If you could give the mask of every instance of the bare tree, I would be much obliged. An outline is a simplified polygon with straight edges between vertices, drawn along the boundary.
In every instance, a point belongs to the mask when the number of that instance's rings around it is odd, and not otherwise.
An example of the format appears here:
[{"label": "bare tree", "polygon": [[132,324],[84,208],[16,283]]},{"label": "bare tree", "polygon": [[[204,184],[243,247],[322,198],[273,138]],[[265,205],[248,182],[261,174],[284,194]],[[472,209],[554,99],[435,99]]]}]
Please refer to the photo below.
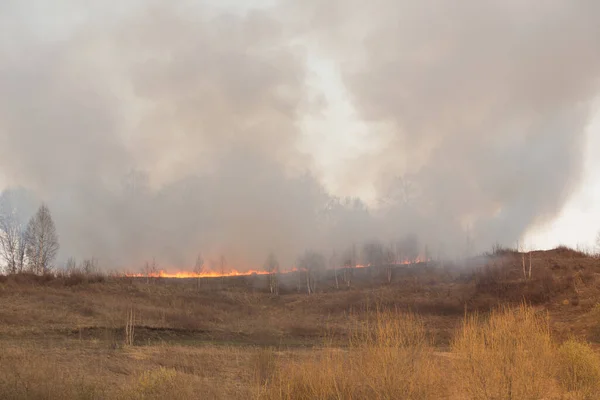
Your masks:
[{"label": "bare tree", "polygon": [[529,263],[528,278],[531,279],[532,279],[532,254],[533,253],[529,252]]},{"label": "bare tree", "polygon": [[24,253],[24,232],[19,219],[17,211],[13,204],[12,197],[9,192],[4,191],[0,195],[0,259],[3,259],[5,263],[5,272],[9,274],[13,274],[22,270],[22,264],[19,266],[20,253]]},{"label": "bare tree", "polygon": [[299,267],[295,272],[294,275],[296,279],[296,285],[297,293],[301,293],[303,285],[303,281],[302,272]]},{"label": "bare tree", "polygon": [[84,274],[89,276],[90,275],[98,273],[98,270],[97,261],[94,257],[90,259],[84,259],[82,263],[82,268],[81,268]]},{"label": "bare tree", "polygon": [[155,278],[159,276],[158,264],[156,262],[155,258],[153,258],[152,263],[146,262],[142,270],[143,273],[146,277],[146,284],[149,284],[151,278]]},{"label": "bare tree", "polygon": [[26,243],[26,254],[31,271],[37,274],[45,274],[49,272],[59,249],[58,235],[48,207],[43,203],[36,213],[31,219],[28,224],[24,238]]},{"label": "bare tree", "polygon": [[26,258],[27,244],[27,240],[26,231],[21,230],[19,236],[19,244],[17,250],[17,273],[23,273],[27,259]]},{"label": "bare tree", "polygon": [[2,213],[0,216],[0,254],[6,264],[6,273],[13,274],[19,271],[19,255],[24,243],[22,243],[23,233],[20,225],[14,212],[10,212]]},{"label": "bare tree", "polygon": [[[523,251],[522,256],[522,265],[523,269],[524,279],[531,279],[532,275],[532,256],[531,252],[527,252]],[[526,254],[528,254],[529,258],[529,267],[527,271],[526,267]]]},{"label": "bare tree", "polygon": [[597,257],[600,257],[600,231],[597,233],[595,247],[596,247],[595,252]]},{"label": "bare tree", "polygon": [[329,259],[329,268],[334,270],[335,283],[336,289],[339,289],[338,268],[338,257],[336,251],[334,250],[331,255]]},{"label": "bare tree", "polygon": [[11,197],[5,193],[0,194],[0,257],[6,262],[6,272],[10,274],[18,273],[23,271],[26,258],[25,256],[26,248],[25,231],[20,218],[16,209],[12,203]]},{"label": "bare tree", "polygon": [[414,235],[408,235],[397,243],[396,250],[398,262],[403,263],[416,263],[419,258],[419,243],[418,238]]},{"label": "bare tree", "polygon": [[392,282],[393,274],[393,270],[397,261],[396,260],[396,253],[393,245],[389,245],[384,251],[384,256],[387,282],[390,283]]},{"label": "bare tree", "polygon": [[265,263],[264,268],[268,272],[270,293],[277,295],[279,294],[279,274],[280,266],[278,261],[276,257],[273,253],[270,253]]},{"label": "bare tree", "polygon": [[70,275],[77,271],[77,263],[75,258],[71,257],[67,260],[65,267],[65,272]]},{"label": "bare tree", "polygon": [[205,264],[204,259],[201,253],[199,253],[196,259],[196,260],[193,272],[197,277],[197,289],[199,292],[200,288],[200,285],[202,277],[202,275],[205,271]]},{"label": "bare tree", "polygon": [[365,264],[374,267],[383,265],[385,258],[385,254],[384,247],[381,242],[377,241],[371,241],[364,244],[363,249],[363,256]]},{"label": "bare tree", "polygon": [[221,276],[224,277],[226,272],[226,268],[227,264],[225,256],[221,255],[220,258],[219,262],[220,272]]},{"label": "bare tree", "polygon": [[306,279],[307,291],[308,295],[312,294],[316,292],[317,282],[321,271],[325,269],[326,264],[325,257],[319,253],[314,251],[307,251],[298,259],[298,266],[301,270],[305,272]]},{"label": "bare tree", "polygon": [[343,273],[343,278],[348,288],[350,288],[354,270],[357,264],[357,257],[356,246],[353,244],[350,248],[346,250],[343,259],[344,272]]},{"label": "bare tree", "polygon": [[227,263],[226,259],[224,255],[221,255],[219,261],[219,271],[221,276],[220,281],[221,279],[221,288],[223,288],[224,287]]},{"label": "bare tree", "polygon": [[383,244],[380,241],[374,240],[364,244],[362,254],[363,263],[369,267],[368,270],[372,285],[374,282],[374,277],[380,273],[385,261],[385,253]]}]

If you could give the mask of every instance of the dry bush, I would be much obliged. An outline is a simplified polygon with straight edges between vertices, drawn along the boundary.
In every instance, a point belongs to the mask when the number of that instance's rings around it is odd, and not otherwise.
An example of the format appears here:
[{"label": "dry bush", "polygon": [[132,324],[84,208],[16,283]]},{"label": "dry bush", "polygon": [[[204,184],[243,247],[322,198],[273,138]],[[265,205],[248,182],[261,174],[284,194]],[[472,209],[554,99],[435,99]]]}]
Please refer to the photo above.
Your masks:
[{"label": "dry bush", "polygon": [[63,284],[68,287],[76,286],[83,284],[102,283],[106,281],[106,276],[100,272],[95,270],[86,270],[82,268],[73,268],[61,273],[56,276],[61,279]]},{"label": "dry bush", "polygon": [[555,276],[551,271],[545,270],[537,271],[532,279],[524,280],[520,278],[516,279],[511,276],[511,271],[509,266],[487,266],[478,270],[474,273],[472,278],[475,283],[475,295],[481,297],[486,297],[493,296],[501,303],[517,304],[524,301],[533,304],[543,304],[550,301],[558,296],[573,292],[573,274],[560,277]]},{"label": "dry bush", "polygon": [[39,275],[28,272],[24,272],[20,273],[14,274],[8,276],[7,282],[12,282],[19,285],[31,284],[35,284],[40,285],[47,284],[55,280],[55,275],[48,273],[43,275]]},{"label": "dry bush", "polygon": [[505,308],[492,313],[485,322],[474,316],[466,318],[462,328],[457,334],[452,344],[452,351],[456,357],[455,366],[457,391],[471,399],[491,400],[496,399],[537,399],[546,398],[553,391],[554,375],[554,348],[550,335],[546,317],[535,313],[533,309],[524,305],[514,309]]},{"label": "dry bush", "polygon": [[438,359],[433,356],[433,348],[421,320],[413,315],[394,312],[377,312],[374,321],[356,328],[352,334],[348,349],[325,349],[298,362],[289,362],[277,369],[271,382],[263,386],[259,398],[296,400],[307,399],[437,399],[445,397],[445,389],[441,379],[441,371]]},{"label": "dry bush", "polygon": [[558,254],[564,257],[577,258],[585,258],[590,256],[589,254],[583,251],[578,249],[574,249],[564,245],[561,245],[556,248],[553,251]]},{"label": "dry bush", "polygon": [[577,342],[573,340],[569,340],[560,346],[558,353],[558,377],[560,385],[567,391],[572,393],[579,399],[594,399],[600,396],[600,358],[589,345]]}]

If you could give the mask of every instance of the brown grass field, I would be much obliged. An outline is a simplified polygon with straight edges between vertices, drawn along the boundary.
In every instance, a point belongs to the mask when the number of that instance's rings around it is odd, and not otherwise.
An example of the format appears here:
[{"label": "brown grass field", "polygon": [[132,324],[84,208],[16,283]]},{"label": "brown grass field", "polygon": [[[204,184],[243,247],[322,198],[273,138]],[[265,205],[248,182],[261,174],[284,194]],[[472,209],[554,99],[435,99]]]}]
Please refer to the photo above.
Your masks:
[{"label": "brown grass field", "polygon": [[532,278],[524,279],[521,254],[505,250],[469,260],[468,265],[429,263],[394,267],[391,284],[382,268],[355,269],[350,287],[341,281],[338,290],[331,270],[319,278],[316,295],[306,295],[301,273],[281,275],[280,296],[270,295],[267,275],[222,278],[190,279],[154,279],[81,275],[39,277],[28,275],[0,277],[0,399],[491,399],[600,399],[600,259],[563,247],[552,251],[532,253]]}]

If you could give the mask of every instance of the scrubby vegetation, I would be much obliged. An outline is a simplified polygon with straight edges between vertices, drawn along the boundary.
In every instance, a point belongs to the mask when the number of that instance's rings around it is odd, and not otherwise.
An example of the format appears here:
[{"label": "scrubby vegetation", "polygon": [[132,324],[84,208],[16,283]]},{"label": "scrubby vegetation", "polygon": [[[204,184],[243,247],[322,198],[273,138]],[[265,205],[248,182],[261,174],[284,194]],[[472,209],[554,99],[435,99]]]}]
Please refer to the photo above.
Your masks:
[{"label": "scrubby vegetation", "polygon": [[358,341],[354,337],[346,350],[341,351],[328,348],[315,354],[307,360],[283,364],[264,386],[259,398],[270,399],[461,399],[465,398],[486,400],[499,399],[596,399],[600,389],[600,359],[587,344],[571,340],[559,346],[551,337],[546,313],[537,313],[533,308],[523,305],[517,308],[503,308],[484,318],[468,316],[456,334],[450,351],[445,353],[436,352],[422,322],[414,315],[388,312],[378,313],[374,323],[359,330]]},{"label": "scrubby vegetation", "polygon": [[15,274],[0,279],[0,399],[161,399],[165,398],[258,399],[515,399],[595,399],[600,391],[600,304],[600,266],[595,258],[562,249],[552,252],[534,252],[532,277],[522,274],[522,254],[508,251],[471,260],[469,266],[426,264],[422,263],[395,268],[390,282],[387,268],[353,270],[351,285],[339,284],[333,274],[320,276],[316,291],[309,295],[295,284],[299,278],[293,274],[278,276],[278,293],[271,290],[272,277],[263,275],[210,279],[152,279],[102,275],[90,262],[63,272],[43,275]]}]

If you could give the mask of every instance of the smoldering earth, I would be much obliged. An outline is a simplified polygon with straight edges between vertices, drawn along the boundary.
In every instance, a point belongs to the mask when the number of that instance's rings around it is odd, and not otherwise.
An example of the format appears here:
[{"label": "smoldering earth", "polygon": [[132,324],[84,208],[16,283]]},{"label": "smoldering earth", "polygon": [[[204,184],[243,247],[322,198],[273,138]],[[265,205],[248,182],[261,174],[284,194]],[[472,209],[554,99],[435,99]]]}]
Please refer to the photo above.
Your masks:
[{"label": "smoldering earth", "polygon": [[[207,1],[138,2],[134,0],[97,2],[64,0],[49,6],[40,0],[10,1],[0,4],[0,24],[4,31],[0,45],[0,162],[5,210],[17,209],[24,221],[42,200],[52,209],[61,241],[60,259],[94,257],[109,267],[138,265],[154,256],[161,265],[190,266],[200,251],[210,257],[225,255],[232,266],[259,267],[269,252],[275,252],[283,265],[291,265],[305,248],[329,251],[373,239],[392,241],[413,233],[434,252],[447,254],[487,248],[493,243],[512,244],[531,228],[554,218],[580,183],[586,126],[598,88],[600,69],[600,5],[596,1],[548,2],[464,1],[458,6],[439,1],[295,2],[286,0],[225,5]],[[354,121],[364,128],[359,133],[339,126],[320,132],[306,132],[302,123],[307,119],[324,120],[336,106],[327,87],[314,87],[314,59],[335,64]],[[317,150],[336,162],[335,189],[325,184],[323,163],[311,153]],[[367,204],[359,197],[365,187],[373,190],[378,200]]]}]

